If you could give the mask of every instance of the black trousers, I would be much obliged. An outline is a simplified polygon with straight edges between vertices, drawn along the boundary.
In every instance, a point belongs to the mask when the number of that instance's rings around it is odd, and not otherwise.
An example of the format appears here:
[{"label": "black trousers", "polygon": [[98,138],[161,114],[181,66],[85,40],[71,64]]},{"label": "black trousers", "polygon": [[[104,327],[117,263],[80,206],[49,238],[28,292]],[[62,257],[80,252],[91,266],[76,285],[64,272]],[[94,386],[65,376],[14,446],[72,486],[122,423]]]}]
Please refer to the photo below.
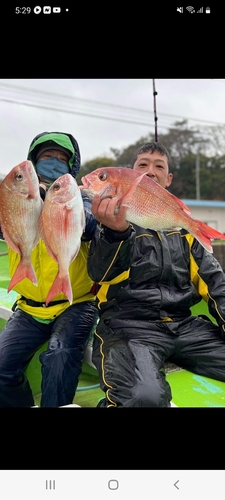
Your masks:
[{"label": "black trousers", "polygon": [[85,346],[97,323],[97,309],[94,302],[83,302],[77,304],[73,304],[52,322],[48,324],[40,323],[18,308],[13,314],[4,327],[0,335],[0,407],[28,407],[34,405],[34,398],[29,383],[25,374],[26,369],[36,351],[48,341],[48,349],[40,355],[42,377],[41,392],[42,390],[41,407],[56,407],[72,403],[76,390],[80,373],[82,369],[82,363]]},{"label": "black trousers", "polygon": [[106,396],[97,406],[102,407],[168,407],[172,398],[171,389],[166,379],[164,367],[165,361],[170,361],[191,372],[225,382],[225,341],[221,338],[219,327],[211,322],[206,316],[200,317],[191,316],[183,321],[176,323],[151,322],[138,320],[100,320],[95,333],[93,345],[93,361],[100,375],[100,385]]}]

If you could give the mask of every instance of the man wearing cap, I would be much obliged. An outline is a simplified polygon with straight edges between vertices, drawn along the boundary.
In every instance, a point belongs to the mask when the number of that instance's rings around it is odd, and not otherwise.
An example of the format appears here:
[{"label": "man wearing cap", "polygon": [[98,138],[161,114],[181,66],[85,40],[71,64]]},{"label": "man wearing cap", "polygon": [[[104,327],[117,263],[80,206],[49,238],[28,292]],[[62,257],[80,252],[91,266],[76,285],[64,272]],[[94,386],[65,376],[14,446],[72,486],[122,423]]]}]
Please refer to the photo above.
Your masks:
[{"label": "man wearing cap", "polygon": [[[28,159],[32,161],[36,169],[40,182],[48,187],[60,176],[70,172],[75,178],[80,168],[80,155],[78,145],[74,138],[70,134],[50,133],[43,133],[36,137],[31,144],[28,155]],[[77,153],[74,155],[74,150]]]},{"label": "man wearing cap", "polygon": [[[91,239],[96,229],[96,220],[91,211],[91,202],[82,192],[86,223],[85,230],[82,236],[80,250],[76,258],[71,264],[69,270],[74,302],[70,304],[63,292],[46,307],[45,299],[58,271],[57,263],[50,256],[42,239],[38,243],[32,253],[32,261],[38,280],[38,287],[25,278],[13,288],[19,294],[12,315],[4,327],[0,336],[0,407],[29,407],[34,405],[33,395],[25,371],[36,351],[48,341],[47,350],[43,351],[40,356],[42,378],[41,393],[41,407],[58,407],[72,404],[82,367],[85,346],[97,322],[97,312],[95,296],[95,285],[87,273],[87,257]],[[75,178],[80,168],[80,153],[78,143],[71,134],[56,132],[44,132],[35,137],[31,143],[28,154],[28,160],[32,161],[37,173],[40,183],[40,193],[43,199],[48,188],[59,176],[69,173]],[[10,273],[12,277],[19,262],[20,256],[8,246]]]}]

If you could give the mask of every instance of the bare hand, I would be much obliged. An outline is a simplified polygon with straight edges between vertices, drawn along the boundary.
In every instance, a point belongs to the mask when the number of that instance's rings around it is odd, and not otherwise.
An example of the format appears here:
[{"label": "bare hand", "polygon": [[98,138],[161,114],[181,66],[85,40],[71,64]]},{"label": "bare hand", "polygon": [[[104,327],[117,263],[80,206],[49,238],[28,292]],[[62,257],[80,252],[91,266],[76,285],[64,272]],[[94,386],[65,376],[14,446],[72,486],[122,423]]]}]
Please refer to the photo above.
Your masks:
[{"label": "bare hand", "polygon": [[125,219],[126,213],[126,208],[122,206],[118,207],[118,201],[117,197],[109,198],[105,198],[101,200],[101,195],[95,195],[92,201],[92,212],[98,221],[113,230],[117,231],[122,232],[126,231],[129,226],[129,222]]}]

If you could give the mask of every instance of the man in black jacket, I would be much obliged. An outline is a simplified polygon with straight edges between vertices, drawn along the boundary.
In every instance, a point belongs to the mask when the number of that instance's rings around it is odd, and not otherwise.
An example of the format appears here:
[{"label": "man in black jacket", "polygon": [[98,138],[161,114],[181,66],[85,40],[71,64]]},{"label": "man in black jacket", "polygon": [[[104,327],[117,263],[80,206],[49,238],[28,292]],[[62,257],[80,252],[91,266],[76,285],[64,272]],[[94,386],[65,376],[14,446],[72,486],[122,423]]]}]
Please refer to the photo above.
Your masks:
[{"label": "man in black jacket", "polygon": [[[115,209],[117,202],[116,197],[103,199],[95,195],[92,204],[92,211],[100,224],[92,241],[88,262],[88,270],[91,278],[99,283],[98,302],[100,321],[97,327],[93,345],[93,362],[97,367],[101,380],[101,387],[105,393],[105,398],[99,402],[99,407],[169,407],[172,398],[171,389],[166,379],[164,365],[167,360],[197,374],[225,381],[225,275],[219,263],[190,233],[183,229],[159,231],[147,230],[126,221],[125,216],[126,208],[120,208],[117,215]],[[133,167],[137,171],[145,173],[165,189],[172,183],[172,175],[169,171],[169,154],[160,142],[144,144],[138,152]],[[210,314],[215,318],[218,325],[211,322],[207,316],[191,316],[191,307],[201,301],[203,297],[207,301]]]}]

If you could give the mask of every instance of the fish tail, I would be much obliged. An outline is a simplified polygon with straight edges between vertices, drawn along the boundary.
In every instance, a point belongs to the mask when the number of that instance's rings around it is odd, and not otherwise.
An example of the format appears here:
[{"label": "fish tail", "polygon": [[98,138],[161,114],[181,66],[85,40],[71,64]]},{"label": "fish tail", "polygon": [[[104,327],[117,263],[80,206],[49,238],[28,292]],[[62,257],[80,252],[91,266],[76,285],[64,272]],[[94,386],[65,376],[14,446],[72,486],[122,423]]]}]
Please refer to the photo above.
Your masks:
[{"label": "fish tail", "polygon": [[69,275],[61,275],[58,273],[48,293],[46,300],[46,305],[48,305],[50,301],[51,302],[53,298],[61,293],[65,293],[64,294],[68,299],[70,303],[71,304],[72,304],[73,298],[72,290]]},{"label": "fish tail", "polygon": [[37,286],[37,278],[31,262],[26,262],[22,260],[21,260],[13,276],[12,277],[7,290],[8,290],[9,293],[16,285],[18,283],[24,279],[24,278],[28,278],[33,284]]},{"label": "fish tail", "polygon": [[204,223],[204,222],[200,221],[196,221],[197,223],[197,229],[192,233],[195,237],[202,245],[205,249],[211,253],[213,253],[213,249],[210,241],[216,239],[225,240],[225,235]]}]

